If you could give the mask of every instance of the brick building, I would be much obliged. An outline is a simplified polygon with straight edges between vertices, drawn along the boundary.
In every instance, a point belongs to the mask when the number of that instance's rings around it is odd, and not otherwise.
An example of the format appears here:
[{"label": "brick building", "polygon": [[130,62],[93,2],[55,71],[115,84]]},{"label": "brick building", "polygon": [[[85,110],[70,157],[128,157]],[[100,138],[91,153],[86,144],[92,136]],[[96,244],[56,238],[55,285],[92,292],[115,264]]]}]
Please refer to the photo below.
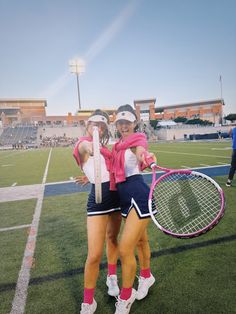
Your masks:
[{"label": "brick building", "polygon": [[168,106],[156,107],[155,106],[156,99],[148,99],[144,100],[135,100],[134,104],[138,117],[144,121],[153,120],[170,120],[174,119],[178,117],[186,117],[187,119],[191,119],[198,118],[204,120],[208,120],[216,124],[221,124],[223,115],[223,107],[224,103],[222,99],[218,99],[206,101],[195,102],[183,104],[172,105]]},{"label": "brick building", "polygon": [[46,109],[47,104],[46,100],[42,99],[0,99],[0,119],[3,126],[8,125],[19,123],[25,124],[34,123],[35,121],[44,120],[46,116]]},{"label": "brick building", "polygon": [[[64,125],[71,126],[81,124],[88,118],[93,110],[80,110],[77,114],[73,115],[69,113],[63,116],[47,116],[46,113],[47,101],[43,99],[0,99],[0,121],[2,126],[21,123],[24,124],[47,125]],[[185,117],[189,119],[198,118],[211,121],[215,124],[220,124],[222,121],[224,103],[221,99],[217,99],[208,101],[195,102],[184,104],[173,105],[169,106],[155,107],[156,99],[152,97],[151,99],[137,100],[134,101],[134,106],[139,119],[144,121],[155,120],[170,120],[179,117]],[[103,109],[109,114],[112,123],[115,119],[115,113],[116,109]]]}]

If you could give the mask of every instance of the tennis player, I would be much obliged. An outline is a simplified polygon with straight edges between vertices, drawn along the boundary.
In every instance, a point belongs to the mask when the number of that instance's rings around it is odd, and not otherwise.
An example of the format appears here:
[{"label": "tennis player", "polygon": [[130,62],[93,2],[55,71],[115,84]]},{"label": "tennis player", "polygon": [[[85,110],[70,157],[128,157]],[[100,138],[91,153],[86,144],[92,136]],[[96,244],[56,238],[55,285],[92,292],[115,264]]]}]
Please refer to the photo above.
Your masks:
[{"label": "tennis player", "polygon": [[[87,136],[79,139],[75,146],[73,154],[77,163],[81,168],[86,176],[92,184],[92,186],[87,203],[87,226],[88,248],[87,261],[86,259],[84,274],[84,297],[80,313],[83,314],[93,314],[96,310],[97,304],[94,298],[94,294],[96,283],[99,273],[99,267],[103,251],[104,243],[106,238],[107,249],[108,269],[108,274],[106,283],[108,287],[108,294],[112,296],[118,296],[120,291],[117,282],[116,268],[118,256],[118,247],[117,238],[120,228],[121,220],[119,199],[117,191],[110,191],[110,179],[109,170],[111,158],[111,153],[106,146],[109,139],[108,130],[109,116],[104,112],[100,110],[96,110],[88,119],[87,128]],[[101,154],[102,192],[102,204],[95,204],[94,166],[92,141],[93,127],[98,126],[101,146],[100,152]]]},{"label": "tennis player", "polygon": [[[137,126],[137,117],[133,108],[129,105],[125,105],[118,108],[115,122],[117,130],[120,135],[120,140],[113,146],[112,153],[113,162],[112,163],[111,190],[117,188],[120,197],[121,213],[125,220],[124,228],[121,237],[119,245],[119,254],[121,259],[122,271],[122,287],[120,295],[116,304],[116,310],[115,314],[128,314],[135,299],[143,299],[148,293],[149,288],[154,284],[155,280],[150,270],[150,249],[147,234],[147,227],[150,220],[148,205],[149,188],[144,181],[140,171],[146,167],[144,153],[147,149],[147,141],[146,136],[142,133],[136,133]],[[138,290],[133,289],[133,285],[136,272],[135,247],[142,243],[146,264],[140,263],[141,273],[140,271]]]}]

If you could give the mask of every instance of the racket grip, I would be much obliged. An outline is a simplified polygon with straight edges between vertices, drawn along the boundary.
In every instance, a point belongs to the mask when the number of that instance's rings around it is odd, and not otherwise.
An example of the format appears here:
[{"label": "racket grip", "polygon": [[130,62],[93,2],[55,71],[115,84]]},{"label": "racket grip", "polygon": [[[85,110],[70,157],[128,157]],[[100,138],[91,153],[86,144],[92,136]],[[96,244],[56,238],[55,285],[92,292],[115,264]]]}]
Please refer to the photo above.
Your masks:
[{"label": "racket grip", "polygon": [[150,168],[154,168],[152,167],[156,166],[156,159],[154,155],[154,157],[149,153],[146,151],[142,154],[144,154],[145,161]]}]

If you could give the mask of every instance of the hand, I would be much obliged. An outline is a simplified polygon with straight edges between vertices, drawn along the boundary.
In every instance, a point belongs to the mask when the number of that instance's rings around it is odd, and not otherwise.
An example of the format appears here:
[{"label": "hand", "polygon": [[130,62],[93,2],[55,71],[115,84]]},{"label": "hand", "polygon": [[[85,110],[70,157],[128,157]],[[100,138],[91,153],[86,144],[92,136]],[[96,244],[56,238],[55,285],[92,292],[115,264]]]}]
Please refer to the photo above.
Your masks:
[{"label": "hand", "polygon": [[89,181],[87,177],[85,176],[78,176],[74,177],[74,179],[76,184],[82,184],[80,185],[84,186],[89,183]]},{"label": "hand", "polygon": [[149,166],[153,163],[156,163],[157,161],[155,154],[151,152],[146,151],[142,154],[141,159],[142,157],[142,163],[143,161],[144,165]]}]

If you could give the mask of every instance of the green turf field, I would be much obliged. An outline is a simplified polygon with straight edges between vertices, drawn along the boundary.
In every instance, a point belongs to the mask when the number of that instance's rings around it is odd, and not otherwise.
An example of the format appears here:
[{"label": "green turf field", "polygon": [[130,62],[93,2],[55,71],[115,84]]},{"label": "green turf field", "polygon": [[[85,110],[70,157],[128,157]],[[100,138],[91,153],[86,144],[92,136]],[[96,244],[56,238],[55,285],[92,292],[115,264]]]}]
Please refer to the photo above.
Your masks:
[{"label": "green turf field", "polygon": [[[136,301],[131,308],[131,313],[192,313],[236,313],[236,227],[235,182],[231,188],[225,188],[226,177],[215,177],[216,181],[221,185],[225,192],[227,204],[226,213],[219,225],[208,233],[198,238],[185,240],[172,238],[157,230],[152,222],[149,226],[149,235],[152,252],[151,269],[158,282],[150,289],[148,297],[141,301]],[[43,201],[35,252],[35,258],[31,272],[25,309],[25,313],[79,313],[83,292],[83,268],[87,253],[86,236],[86,217],[85,213],[87,193],[75,193],[56,196],[45,197]],[[14,228],[0,232],[0,250],[1,254],[0,271],[0,314],[10,313],[15,292],[15,288],[27,240],[29,228],[14,229],[15,226],[31,224],[36,204],[36,199],[0,202],[0,229],[12,227]],[[176,168],[185,167],[199,167],[203,164],[211,166],[230,163],[231,147],[230,142],[171,143],[153,144],[149,148],[156,154],[159,163],[163,166]],[[33,184],[37,184],[42,182],[49,154],[49,149],[26,151],[12,151],[0,152],[0,187],[4,187]],[[67,181],[70,177],[80,173],[72,156],[72,148],[53,149],[46,180],[48,182]],[[105,282],[106,276],[106,259],[104,255],[95,296],[98,306],[96,313],[101,314],[114,313],[115,300],[107,295]],[[120,266],[118,272],[120,278]]]}]

